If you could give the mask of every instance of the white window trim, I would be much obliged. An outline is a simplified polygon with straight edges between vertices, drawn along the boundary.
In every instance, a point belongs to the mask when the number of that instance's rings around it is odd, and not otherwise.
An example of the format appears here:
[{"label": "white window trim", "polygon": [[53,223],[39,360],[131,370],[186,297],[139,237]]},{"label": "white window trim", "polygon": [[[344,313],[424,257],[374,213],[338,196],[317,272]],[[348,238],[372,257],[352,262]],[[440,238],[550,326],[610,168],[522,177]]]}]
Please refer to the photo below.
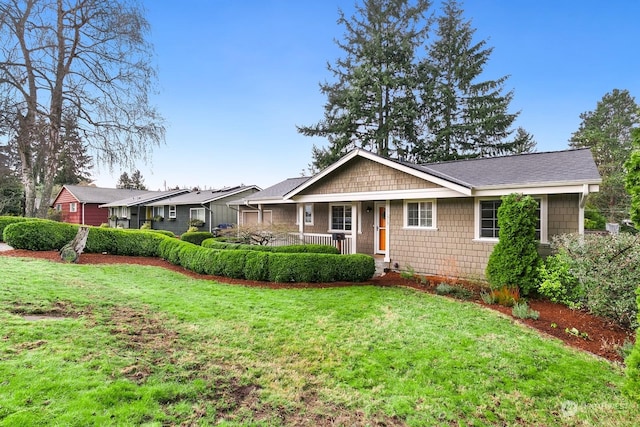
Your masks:
[{"label": "white window trim", "polygon": [[[204,222],[206,222],[206,211],[204,207],[200,207],[202,208],[190,208],[190,217],[189,215],[190,220],[198,219]],[[193,214],[195,212],[193,211],[198,212],[202,211],[202,218],[196,217],[195,218]]]},{"label": "white window trim", "polygon": [[[314,217],[315,219],[314,210],[314,204],[310,203],[308,203],[303,205],[303,211],[302,209],[303,215],[303,219],[305,227],[306,226],[313,226],[314,224]],[[306,211],[307,207],[310,207],[311,213],[310,221],[308,222],[307,223]]]},{"label": "white window trim", "polygon": [[69,212],[72,213],[76,213],[78,211],[77,206],[77,202],[70,202],[69,205]]},{"label": "white window trim", "polygon": [[169,205],[169,218],[173,218],[175,219],[177,215],[177,212],[176,205]]},{"label": "white window trim", "polygon": [[[328,232],[333,233],[337,232],[338,233],[343,233],[350,234],[354,232],[353,227],[354,229],[354,213],[357,209],[352,204],[348,203],[331,203],[328,207]],[[339,229],[332,229],[332,209],[337,206],[348,207],[351,209],[351,230]]]},{"label": "white window trim", "polygon": [[[475,198],[474,203],[474,240],[484,242],[491,242],[496,243],[500,240],[497,238],[490,238],[480,237],[481,221],[481,214],[480,201],[497,200],[502,199],[499,197],[483,197],[481,198]],[[540,244],[548,244],[548,199],[547,195],[530,195],[535,199],[540,199]]]},{"label": "white window trim", "polygon": [[[437,199],[413,199],[411,200],[404,200],[403,205],[403,229],[422,230],[437,230]],[[422,203],[424,202],[428,202],[432,204],[432,226],[408,226],[408,204],[413,203]]]}]

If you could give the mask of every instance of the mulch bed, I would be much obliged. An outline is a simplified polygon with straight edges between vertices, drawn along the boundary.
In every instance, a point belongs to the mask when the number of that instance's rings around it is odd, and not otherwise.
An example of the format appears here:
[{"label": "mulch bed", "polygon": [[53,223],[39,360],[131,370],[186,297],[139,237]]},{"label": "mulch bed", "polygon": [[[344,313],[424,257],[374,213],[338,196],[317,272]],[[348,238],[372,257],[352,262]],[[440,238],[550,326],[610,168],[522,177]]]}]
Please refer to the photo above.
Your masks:
[{"label": "mulch bed", "polygon": [[[582,310],[572,310],[565,306],[545,300],[528,300],[530,307],[540,313],[539,319],[514,319],[514,320],[561,340],[567,345],[602,357],[614,362],[624,362],[617,349],[627,341],[635,343],[635,333],[619,326],[608,320],[590,314]],[[197,274],[158,258],[137,257],[99,254],[81,254],[78,264],[131,264],[157,266],[172,270],[194,278],[212,280],[222,283],[277,289],[306,287],[310,288],[351,286],[360,284],[342,282],[334,283],[299,283],[295,284],[260,282]],[[366,283],[378,286],[399,286],[410,287],[425,292],[434,293],[436,284],[447,280],[431,276],[424,284],[404,278],[396,272],[388,272],[383,276],[375,277]],[[62,262],[58,251],[44,251],[40,252],[21,250],[0,251],[0,256],[30,257]],[[471,284],[464,284],[467,288],[473,291],[475,303],[500,312],[513,319],[511,308],[493,304],[485,304],[479,297],[479,289]],[[583,336],[578,336],[565,332],[574,328]]]}]

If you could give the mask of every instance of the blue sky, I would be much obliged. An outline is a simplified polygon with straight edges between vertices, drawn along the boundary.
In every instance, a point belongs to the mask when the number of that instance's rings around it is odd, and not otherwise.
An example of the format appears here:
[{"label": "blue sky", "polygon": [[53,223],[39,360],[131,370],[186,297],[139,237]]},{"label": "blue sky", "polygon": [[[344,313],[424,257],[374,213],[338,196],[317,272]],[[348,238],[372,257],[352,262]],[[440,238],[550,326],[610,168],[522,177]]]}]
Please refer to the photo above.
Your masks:
[{"label": "blue sky", "polygon": [[[180,2],[165,0],[144,0],[159,73],[159,92],[152,100],[167,122],[166,144],[154,148],[149,162],[137,164],[149,189],[156,190],[169,186],[216,188],[241,184],[254,184],[264,188],[290,177],[301,176],[311,161],[312,144],[323,145],[323,139],[306,137],[297,133],[296,126],[313,124],[322,118],[325,99],[319,91],[318,83],[332,78],[325,65],[343,55],[333,40],[342,38],[343,28],[337,25],[338,7],[351,17],[355,0],[187,0]],[[594,109],[604,94],[614,89],[627,89],[640,103],[640,19],[640,2],[627,0],[468,0],[462,6],[476,31],[476,42],[484,38],[494,50],[485,70],[487,79],[509,75],[505,88],[514,91],[511,112],[521,111],[516,123],[535,136],[538,151],[568,149],[568,140],[580,124],[580,114]],[[116,167],[112,174],[102,165],[94,171],[95,185],[113,188],[122,170]]]}]

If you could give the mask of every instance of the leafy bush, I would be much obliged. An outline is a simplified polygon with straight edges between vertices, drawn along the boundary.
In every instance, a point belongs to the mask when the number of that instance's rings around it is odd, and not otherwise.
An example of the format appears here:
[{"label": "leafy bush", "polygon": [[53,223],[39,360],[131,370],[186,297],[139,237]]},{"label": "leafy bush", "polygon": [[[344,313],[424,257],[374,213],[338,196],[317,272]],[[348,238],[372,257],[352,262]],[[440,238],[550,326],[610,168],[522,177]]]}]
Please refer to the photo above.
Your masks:
[{"label": "leafy bush", "polygon": [[576,277],[584,291],[584,306],[593,314],[611,319],[623,327],[637,328],[638,324],[637,318],[636,289],[640,280],[640,237],[625,233],[621,233],[617,235],[587,235],[583,236],[574,234],[557,236],[552,243],[559,251],[566,254],[569,265],[569,272]]},{"label": "leafy bush", "polygon": [[540,265],[539,270],[540,283],[538,291],[541,295],[546,297],[553,302],[564,304],[572,308],[580,308],[583,303],[583,299],[585,295],[584,289],[576,277],[570,272],[570,260],[564,251],[550,256]]},{"label": "leafy bush", "polygon": [[291,253],[316,253],[339,254],[340,252],[336,247],[329,245],[308,244],[302,245],[268,246],[245,244],[231,242],[221,241],[216,238],[211,238],[202,242],[202,246],[215,249],[236,249],[268,252]]},{"label": "leafy bush", "polygon": [[197,231],[193,232],[187,232],[181,235],[181,240],[189,242],[197,245],[201,245],[203,241],[213,238],[213,234],[209,232],[202,231]]},{"label": "leafy bush", "polygon": [[512,314],[516,317],[523,319],[530,318],[536,320],[539,318],[539,312],[531,309],[527,303],[528,302],[519,302],[515,303],[512,309]]},{"label": "leafy bush", "polygon": [[[635,345],[631,353],[625,360],[626,369],[625,371],[626,379],[624,389],[625,394],[633,400],[640,403],[640,340],[636,340]],[[637,295],[636,302],[637,313],[640,313],[640,287],[636,291]]]},{"label": "leafy bush", "polygon": [[502,202],[498,210],[499,240],[490,255],[486,271],[487,278],[494,289],[506,286],[518,286],[521,292],[526,295],[536,290],[537,286],[537,270],[541,260],[537,250],[537,244],[535,236],[538,203],[530,196],[525,196],[518,194],[511,194],[502,197]]},{"label": "leafy bush", "polygon": [[6,243],[14,248],[38,251],[58,250],[71,241],[75,236],[79,226],[42,219],[31,219],[27,221],[17,222],[9,224],[4,228],[3,237]]},{"label": "leafy bush", "polygon": [[90,227],[86,245],[85,252],[100,253],[104,252],[115,255],[141,256],[154,257],[158,256],[158,250],[160,243],[169,237],[162,234],[149,230],[114,229],[110,228]]},{"label": "leafy bush", "polygon": [[0,216],[0,241],[4,241],[3,234],[4,230],[7,225],[12,224],[18,222],[23,222],[29,220],[35,220],[32,218],[28,218],[13,216]]},{"label": "leafy bush", "polygon": [[584,213],[585,221],[584,229],[595,230],[604,230],[606,226],[606,219],[596,208],[591,206],[587,206]]}]

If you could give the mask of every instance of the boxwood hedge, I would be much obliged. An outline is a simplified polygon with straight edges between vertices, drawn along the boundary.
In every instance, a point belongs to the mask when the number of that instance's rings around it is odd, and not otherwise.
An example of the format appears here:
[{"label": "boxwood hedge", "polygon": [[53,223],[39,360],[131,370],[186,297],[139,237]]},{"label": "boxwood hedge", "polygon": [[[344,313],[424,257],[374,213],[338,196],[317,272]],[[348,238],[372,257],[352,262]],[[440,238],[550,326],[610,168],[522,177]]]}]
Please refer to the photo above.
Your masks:
[{"label": "boxwood hedge", "polygon": [[23,222],[31,219],[33,218],[28,218],[12,216],[0,216],[0,241],[4,241],[3,234],[4,230],[7,225],[12,224],[18,222]]},{"label": "boxwood hedge", "polygon": [[341,253],[336,247],[329,245],[308,244],[279,246],[270,246],[252,245],[220,241],[214,238],[205,240],[200,244],[204,247],[216,249],[237,249],[268,252],[293,253],[314,253],[337,254]]},{"label": "boxwood hedge", "polygon": [[204,240],[213,238],[213,234],[209,232],[201,231],[195,232],[189,232],[183,233],[180,237],[181,240],[196,244],[197,245],[201,245]]},{"label": "boxwood hedge", "polygon": [[[326,282],[343,281],[358,282],[367,280],[372,277],[375,271],[375,263],[372,257],[360,254],[342,255],[331,253],[296,253],[264,251],[246,249],[244,244],[241,249],[223,250],[206,247],[151,231],[113,229],[113,228],[90,227],[86,245],[85,252],[104,253],[135,256],[160,257],[172,263],[198,273],[253,280],[283,282]],[[77,225],[44,220],[30,220],[12,223],[6,226],[4,233],[7,243],[17,249],[40,250],[58,250],[74,238],[78,229]],[[308,249],[317,248],[326,249],[318,245],[303,245]]]}]

